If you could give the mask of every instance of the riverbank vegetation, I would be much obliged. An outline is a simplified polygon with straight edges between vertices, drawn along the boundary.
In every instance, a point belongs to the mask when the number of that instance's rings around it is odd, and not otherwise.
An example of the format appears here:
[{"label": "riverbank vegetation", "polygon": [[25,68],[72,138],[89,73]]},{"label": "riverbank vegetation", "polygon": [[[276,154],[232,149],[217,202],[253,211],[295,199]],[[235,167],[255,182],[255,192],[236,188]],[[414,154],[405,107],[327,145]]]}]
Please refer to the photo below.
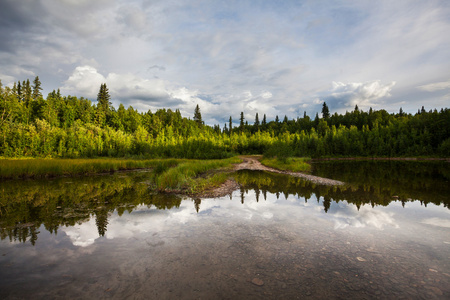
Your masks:
[{"label": "riverbank vegetation", "polygon": [[308,162],[311,160],[308,158],[299,158],[291,157],[283,159],[273,158],[269,158],[265,157],[259,160],[264,165],[268,167],[276,169],[285,171],[300,172],[308,172],[311,170],[311,166]]},{"label": "riverbank vegetation", "polygon": [[63,176],[70,176],[109,172],[125,170],[151,168],[158,170],[163,170],[177,165],[184,161],[179,159],[129,159],[107,158],[85,159],[38,159],[2,159],[0,165],[0,178],[6,179],[27,178],[37,178]]},{"label": "riverbank vegetation", "polygon": [[[172,168],[169,168],[160,173],[155,175],[155,186],[158,191],[171,192],[180,192],[192,194],[200,193],[207,188],[217,187],[228,179],[232,165],[241,162],[240,158],[234,157],[233,158],[212,160],[191,160],[185,161]],[[204,176],[199,176],[201,174]]]},{"label": "riverbank vegetation", "polygon": [[121,103],[117,109],[112,106],[106,84],[102,84],[95,105],[89,99],[61,95],[59,91],[53,91],[45,98],[40,94],[40,82],[37,76],[31,85],[29,80],[16,83],[12,88],[0,86],[0,156],[5,158],[24,157],[78,158],[139,156],[147,158],[175,158],[208,159],[228,158],[238,154],[262,154],[280,157],[347,157],[352,156],[365,157],[450,156],[450,108],[426,111],[423,106],[415,115],[406,113],[400,109],[399,113],[389,113],[383,109],[363,111],[356,106],[353,111],[342,114],[330,114],[325,102],[321,117],[310,118],[304,111],[303,116],[290,120],[285,116],[282,121],[277,117],[270,121],[256,114],[252,125],[244,119],[244,112],[240,113],[239,126],[233,126],[231,115],[229,124],[209,126],[202,121],[200,107],[195,108],[193,120],[181,116],[180,110],[162,109],[155,111],[139,112],[131,106],[126,109]]}]

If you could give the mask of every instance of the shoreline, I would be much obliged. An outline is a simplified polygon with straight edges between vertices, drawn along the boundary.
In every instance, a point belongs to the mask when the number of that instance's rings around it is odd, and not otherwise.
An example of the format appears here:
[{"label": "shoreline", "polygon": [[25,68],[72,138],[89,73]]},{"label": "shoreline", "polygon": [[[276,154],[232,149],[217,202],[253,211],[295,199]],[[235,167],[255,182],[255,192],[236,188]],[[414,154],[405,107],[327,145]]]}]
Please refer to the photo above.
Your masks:
[{"label": "shoreline", "polygon": [[314,158],[310,160],[313,161],[322,161],[343,160],[380,160],[399,161],[445,161],[450,162],[450,158],[445,158],[429,157],[431,158],[423,157],[391,157],[332,157],[328,158]]},{"label": "shoreline", "polygon": [[[258,171],[264,171],[274,173],[287,175],[304,179],[312,182],[316,184],[323,185],[336,186],[345,185],[345,183],[341,181],[331,179],[307,174],[299,172],[285,171],[280,170],[268,167],[262,164],[257,158],[258,156],[239,156],[242,162],[234,166],[233,171],[245,170]],[[222,197],[228,195],[232,193],[240,187],[239,183],[232,179],[229,179],[226,181],[217,188],[207,189],[201,192],[191,195],[187,195],[193,198],[215,198]]]}]

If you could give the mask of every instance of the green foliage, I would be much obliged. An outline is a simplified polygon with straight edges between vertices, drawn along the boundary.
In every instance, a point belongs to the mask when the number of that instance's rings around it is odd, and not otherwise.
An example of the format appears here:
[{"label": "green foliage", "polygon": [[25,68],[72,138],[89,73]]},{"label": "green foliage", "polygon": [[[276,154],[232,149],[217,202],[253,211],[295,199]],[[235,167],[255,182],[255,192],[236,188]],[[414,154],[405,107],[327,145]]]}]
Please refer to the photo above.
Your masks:
[{"label": "green foliage", "polygon": [[149,168],[155,168],[157,172],[178,164],[179,160],[169,160],[153,159],[149,160],[143,159],[121,159],[99,158],[97,159],[5,159],[1,160],[0,169],[0,178],[26,178],[31,177],[36,178],[57,176],[107,172],[120,170]]},{"label": "green foliage", "polygon": [[167,170],[157,177],[155,181],[157,189],[160,191],[180,191],[185,190],[191,187],[191,192],[195,190],[199,190],[198,186],[200,182],[204,186],[215,181],[217,182],[219,177],[215,177],[215,179],[208,179],[207,181],[200,179],[194,179],[197,175],[206,173],[208,171],[226,168],[233,164],[241,162],[239,158],[232,158],[221,160],[212,160],[202,161],[194,160],[183,162],[174,167]]},{"label": "green foliage", "polygon": [[270,158],[265,157],[260,160],[263,165],[280,170],[296,172],[309,172],[311,169],[311,165],[307,162],[311,160],[308,158],[294,158],[292,157],[284,159]]},{"label": "green foliage", "polygon": [[[437,156],[448,157],[450,152],[450,109],[427,111],[423,108],[414,115],[404,113],[390,114],[384,110],[363,112],[356,106],[354,111],[341,115],[335,113],[330,116],[328,107],[324,104],[321,119],[317,113],[313,121],[304,113],[303,117],[291,120],[285,117],[282,123],[279,119],[268,122],[265,114],[260,124],[258,113],[252,126],[244,120],[244,112],[240,114],[239,130],[233,127],[231,115],[227,127],[222,132],[217,124],[213,127],[203,124],[198,105],[194,113],[194,120],[183,118],[178,110],[164,109],[142,113],[131,107],[125,108],[121,103],[117,110],[112,107],[106,83],[101,85],[96,106],[90,100],[71,96],[61,96],[59,90],[49,94],[46,99],[37,94],[33,95],[29,79],[11,88],[0,86],[0,156],[9,158],[14,157],[65,158],[141,156],[149,158],[167,158],[214,159],[231,157],[236,154],[262,154],[284,160],[290,157],[350,157]],[[38,93],[41,85],[37,76],[33,87]]]}]

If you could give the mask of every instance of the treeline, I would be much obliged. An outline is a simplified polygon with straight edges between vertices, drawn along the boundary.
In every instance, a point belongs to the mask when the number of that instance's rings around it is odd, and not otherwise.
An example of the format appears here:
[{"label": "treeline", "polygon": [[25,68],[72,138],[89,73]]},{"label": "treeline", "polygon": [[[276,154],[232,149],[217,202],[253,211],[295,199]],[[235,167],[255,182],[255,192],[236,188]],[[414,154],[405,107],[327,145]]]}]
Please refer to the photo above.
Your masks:
[{"label": "treeline", "polygon": [[0,86],[0,157],[93,157],[102,156],[119,157],[130,156],[196,158],[221,158],[239,154],[262,154],[281,157],[296,156],[322,157],[327,156],[380,156],[384,157],[403,156],[450,156],[450,112],[449,108],[426,111],[423,106],[415,115],[403,113],[391,114],[384,110],[360,111],[356,105],[354,110],[343,115],[337,114],[330,115],[328,108],[324,102],[321,118],[318,113],[313,120],[305,114],[291,121],[285,116],[282,121],[277,117],[272,122],[256,114],[252,125],[245,120],[243,111],[239,119],[239,126],[233,126],[232,116],[227,124],[210,126],[203,124],[200,108],[196,107],[192,120],[181,116],[180,110],[162,109],[155,111],[139,112],[131,106],[126,109],[121,103],[117,109],[112,106],[106,84],[101,84],[96,104],[82,97],[64,96],[56,89],[43,99],[40,78],[36,77],[32,84],[29,80],[15,83],[13,88]]}]

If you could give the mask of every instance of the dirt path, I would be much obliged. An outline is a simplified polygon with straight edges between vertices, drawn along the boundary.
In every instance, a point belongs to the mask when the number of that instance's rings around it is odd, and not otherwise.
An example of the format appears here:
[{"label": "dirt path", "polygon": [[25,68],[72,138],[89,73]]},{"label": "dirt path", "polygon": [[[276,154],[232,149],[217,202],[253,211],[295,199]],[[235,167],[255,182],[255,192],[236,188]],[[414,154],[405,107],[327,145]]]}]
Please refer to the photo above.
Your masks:
[{"label": "dirt path", "polygon": [[298,172],[283,171],[268,167],[263,165],[259,162],[257,158],[253,157],[245,156],[239,157],[244,161],[240,164],[236,165],[235,170],[257,170],[289,175],[295,177],[299,177],[317,184],[324,185],[342,185],[345,183],[340,181],[302,173]]}]

